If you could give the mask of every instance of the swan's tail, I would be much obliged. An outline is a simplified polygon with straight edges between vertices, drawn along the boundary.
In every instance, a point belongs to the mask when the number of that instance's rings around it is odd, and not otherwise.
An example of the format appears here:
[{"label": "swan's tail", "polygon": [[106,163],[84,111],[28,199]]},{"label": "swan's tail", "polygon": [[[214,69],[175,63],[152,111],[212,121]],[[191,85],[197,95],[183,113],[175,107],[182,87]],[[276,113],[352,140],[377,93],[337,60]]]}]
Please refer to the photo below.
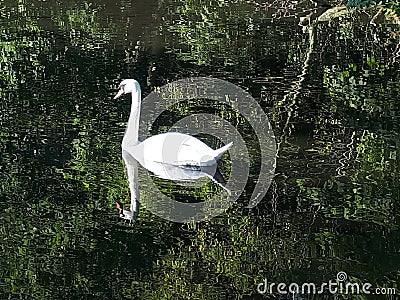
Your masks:
[{"label": "swan's tail", "polygon": [[214,150],[214,155],[215,161],[219,161],[217,160],[228,150],[232,147],[233,143],[234,142],[231,142],[226,145],[218,149]]}]

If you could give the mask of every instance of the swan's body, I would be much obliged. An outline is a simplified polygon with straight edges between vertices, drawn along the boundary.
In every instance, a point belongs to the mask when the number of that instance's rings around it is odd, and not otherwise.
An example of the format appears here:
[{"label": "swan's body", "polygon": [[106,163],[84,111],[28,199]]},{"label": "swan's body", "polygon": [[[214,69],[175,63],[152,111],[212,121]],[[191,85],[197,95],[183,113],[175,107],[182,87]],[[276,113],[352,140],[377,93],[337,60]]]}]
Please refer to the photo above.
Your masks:
[{"label": "swan's body", "polygon": [[131,111],[126,130],[122,143],[122,155],[127,169],[131,198],[130,210],[124,209],[123,204],[117,201],[115,202],[121,218],[131,220],[137,217],[139,206],[139,198],[137,174],[137,162],[160,178],[181,181],[195,180],[206,176],[208,177],[225,189],[222,176],[217,169],[217,160],[232,146],[232,142],[218,149],[214,150],[198,139],[190,135],[174,132],[169,132],[153,136],[148,138],[141,143],[138,138],[141,98],[141,92],[139,83],[133,79],[127,79],[122,81],[119,87],[119,91],[114,98],[115,100],[123,94],[131,93],[132,97]]},{"label": "swan's body", "polygon": [[212,149],[200,140],[189,135],[175,132],[169,132],[149,137],[144,141],[136,145],[123,145],[123,149],[130,153],[134,157],[144,166],[148,162],[155,162],[167,164],[175,166],[197,166],[201,167],[214,165],[224,152],[230,148],[232,144],[223,147],[216,150]]}]

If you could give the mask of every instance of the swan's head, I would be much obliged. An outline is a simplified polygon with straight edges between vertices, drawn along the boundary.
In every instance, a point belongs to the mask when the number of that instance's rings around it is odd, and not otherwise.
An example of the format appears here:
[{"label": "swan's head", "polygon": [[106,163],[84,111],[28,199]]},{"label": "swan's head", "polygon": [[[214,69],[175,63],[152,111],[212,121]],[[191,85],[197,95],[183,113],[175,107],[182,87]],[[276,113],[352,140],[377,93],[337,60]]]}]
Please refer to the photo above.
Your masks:
[{"label": "swan's head", "polygon": [[135,217],[133,212],[129,210],[124,209],[122,203],[118,201],[115,201],[116,207],[118,211],[120,218],[128,220],[133,220]]},{"label": "swan's head", "polygon": [[115,95],[114,99],[116,99],[120,97],[121,95],[129,93],[135,93],[140,92],[140,86],[138,82],[134,79],[126,79],[122,81],[119,86],[119,90],[117,94]]}]

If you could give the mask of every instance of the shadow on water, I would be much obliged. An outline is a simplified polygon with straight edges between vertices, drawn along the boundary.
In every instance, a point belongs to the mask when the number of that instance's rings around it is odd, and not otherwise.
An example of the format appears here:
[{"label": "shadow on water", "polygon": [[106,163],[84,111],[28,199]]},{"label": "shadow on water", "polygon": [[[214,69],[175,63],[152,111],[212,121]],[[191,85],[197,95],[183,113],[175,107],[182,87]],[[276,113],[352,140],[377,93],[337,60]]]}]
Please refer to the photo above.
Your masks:
[{"label": "shadow on water", "polygon": [[[139,1],[99,1],[58,4],[39,1],[5,2],[0,11],[0,142],[0,248],[5,259],[0,262],[0,293],[4,299],[24,298],[47,299],[249,299],[257,296],[257,284],[267,278],[269,282],[328,282],[340,271],[346,272],[352,282],[369,282],[375,287],[399,287],[399,243],[399,104],[398,24],[380,14],[376,27],[363,21],[364,13],[359,11],[315,25],[312,33],[297,25],[299,19],[289,16],[284,18],[282,9],[255,9],[254,3],[213,1],[209,2]],[[247,90],[259,103],[267,114],[277,137],[279,153],[275,178],[265,198],[253,210],[246,207],[260,169],[259,146],[247,121],[232,109],[201,100],[172,107],[156,121],[153,132],[165,132],[177,119],[202,110],[222,116],[237,128],[244,138],[251,157],[251,171],[245,190],[236,204],[223,215],[201,223],[181,225],[162,220],[143,208],[133,224],[119,220],[113,201],[130,202],[130,194],[121,154],[121,141],[129,114],[130,101],[113,102],[112,97],[121,78],[136,78],[143,88],[143,95],[168,82],[191,76],[211,76],[227,80]],[[190,189],[152,178],[163,192],[185,201],[218,191],[210,185],[197,194]],[[230,170],[226,159],[221,165],[223,173]],[[214,147],[218,142],[209,137],[203,137]]]}]

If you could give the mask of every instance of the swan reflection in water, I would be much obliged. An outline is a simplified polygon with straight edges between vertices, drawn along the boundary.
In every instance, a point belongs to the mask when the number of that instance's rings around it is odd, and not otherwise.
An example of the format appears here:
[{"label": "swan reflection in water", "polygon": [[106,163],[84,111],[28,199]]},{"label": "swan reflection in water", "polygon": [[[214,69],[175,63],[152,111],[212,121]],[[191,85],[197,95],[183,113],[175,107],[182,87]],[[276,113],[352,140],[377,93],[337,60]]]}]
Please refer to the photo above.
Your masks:
[{"label": "swan reflection in water", "polygon": [[[193,182],[202,178],[208,178],[218,185],[230,194],[230,190],[225,187],[226,182],[223,176],[217,166],[217,164],[202,167],[196,166],[177,166],[153,161],[149,161],[145,163],[141,162],[140,164],[155,176],[162,179],[171,180],[181,182]],[[120,201],[116,201],[116,206],[120,217],[127,220],[133,220],[137,218],[139,211],[139,195],[138,172],[138,168],[139,162],[126,151],[122,151],[122,155],[126,168],[129,185],[131,202],[128,210]]]},{"label": "swan reflection in water", "polygon": [[131,196],[131,202],[129,210],[124,208],[121,202],[116,201],[116,205],[121,218],[132,220],[138,216],[139,206],[138,171],[138,163],[158,177],[164,179],[180,181],[194,181],[204,177],[208,177],[225,189],[223,178],[217,167],[217,162],[224,153],[232,147],[232,142],[218,149],[213,149],[195,137],[185,134],[174,132],[169,132],[149,137],[141,143],[138,139],[139,122],[141,101],[141,92],[139,83],[133,79],[127,79],[120,82],[118,94],[113,98],[116,99],[125,94],[131,94],[132,100],[130,114],[125,134],[122,141],[122,156],[126,166]]}]

